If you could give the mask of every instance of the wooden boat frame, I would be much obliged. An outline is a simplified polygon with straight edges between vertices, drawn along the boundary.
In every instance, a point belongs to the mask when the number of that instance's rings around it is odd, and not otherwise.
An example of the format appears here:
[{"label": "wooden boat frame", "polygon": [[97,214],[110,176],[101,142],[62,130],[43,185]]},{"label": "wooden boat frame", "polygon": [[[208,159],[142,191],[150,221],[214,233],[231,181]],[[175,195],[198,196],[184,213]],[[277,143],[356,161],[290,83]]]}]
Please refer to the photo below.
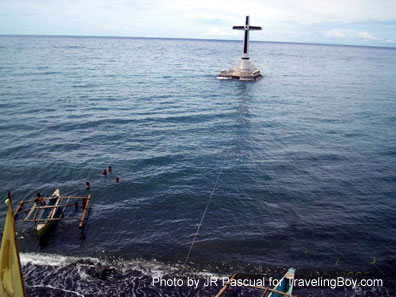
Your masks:
[{"label": "wooden boat frame", "polygon": [[[263,292],[262,297],[266,297],[272,292],[283,296],[290,297],[296,297],[295,295],[291,295],[285,292],[281,292],[274,289],[268,288],[270,287],[258,286],[247,285],[243,286],[246,287],[263,290]],[[235,274],[231,276],[229,280],[217,294],[215,297],[221,297],[230,286],[232,281],[239,276],[237,275],[239,274]]]},{"label": "wooden boat frame", "polygon": [[[50,223],[55,221],[70,220],[79,220],[79,228],[83,228],[84,224],[88,217],[86,212],[90,209],[89,205],[91,197],[90,193],[87,197],[67,196],[59,195],[59,202],[54,205],[39,205],[40,202],[37,202],[36,199],[24,200],[20,201],[17,207],[14,212],[14,218],[17,218],[18,215],[24,212],[26,214],[23,219],[24,222],[34,222],[38,224],[45,224]],[[65,211],[70,207],[79,208],[77,207],[83,208],[82,216],[80,217],[65,216]],[[51,218],[46,218],[44,219],[40,218],[41,214],[45,209],[52,209],[53,211],[60,212],[59,216],[54,215],[50,215]],[[45,201],[57,198],[51,197],[44,197],[40,200]],[[29,207],[25,208],[24,209],[25,203],[28,203]],[[81,201],[81,205],[77,202]]]}]

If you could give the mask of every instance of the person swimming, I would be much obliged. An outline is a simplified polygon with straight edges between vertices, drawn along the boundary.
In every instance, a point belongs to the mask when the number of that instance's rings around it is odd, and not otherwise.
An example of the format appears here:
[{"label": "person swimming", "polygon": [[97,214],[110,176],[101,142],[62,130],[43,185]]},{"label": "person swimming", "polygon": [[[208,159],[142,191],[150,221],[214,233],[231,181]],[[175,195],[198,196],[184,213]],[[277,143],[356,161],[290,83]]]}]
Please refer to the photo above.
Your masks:
[{"label": "person swimming", "polygon": [[112,171],[112,167],[110,165],[108,168],[108,172],[111,173]]},{"label": "person swimming", "polygon": [[107,176],[107,171],[108,170],[104,169],[103,174],[105,176]]},{"label": "person swimming", "polygon": [[86,185],[86,190],[89,191],[90,189],[90,184],[87,180]]}]

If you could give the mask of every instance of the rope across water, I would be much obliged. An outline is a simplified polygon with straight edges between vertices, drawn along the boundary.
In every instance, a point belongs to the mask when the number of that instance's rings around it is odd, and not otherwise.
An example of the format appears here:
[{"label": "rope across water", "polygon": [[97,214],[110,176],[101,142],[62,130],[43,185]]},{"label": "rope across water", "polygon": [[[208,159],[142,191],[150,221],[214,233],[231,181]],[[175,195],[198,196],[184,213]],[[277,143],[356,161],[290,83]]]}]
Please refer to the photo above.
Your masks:
[{"label": "rope across water", "polygon": [[198,226],[189,250],[184,262],[184,266],[185,266],[187,262],[192,250],[194,245],[200,229],[206,214],[211,201],[213,196],[213,194],[216,188],[226,160],[225,158],[224,160],[218,175],[214,186],[212,190],[208,201],[203,214],[200,222]]}]

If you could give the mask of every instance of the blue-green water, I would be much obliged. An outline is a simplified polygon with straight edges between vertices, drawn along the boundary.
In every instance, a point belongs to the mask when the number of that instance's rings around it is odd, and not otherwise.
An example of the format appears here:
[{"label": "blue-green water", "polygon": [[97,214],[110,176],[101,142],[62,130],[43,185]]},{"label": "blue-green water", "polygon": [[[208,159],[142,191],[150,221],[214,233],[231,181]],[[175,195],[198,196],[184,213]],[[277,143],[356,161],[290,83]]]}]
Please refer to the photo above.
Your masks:
[{"label": "blue-green water", "polygon": [[[57,225],[45,244],[38,242],[32,225],[21,223],[17,225],[21,254],[52,258],[44,254],[138,261],[171,265],[183,263],[219,172],[223,168],[209,208],[189,260],[189,269],[222,273],[293,268],[302,271],[363,271],[375,275],[394,274],[396,252],[396,49],[273,43],[251,43],[251,62],[260,68],[264,78],[254,83],[215,80],[218,71],[237,63],[242,47],[241,42],[154,39],[0,36],[0,109],[2,117],[0,124],[0,190],[12,190],[14,202],[33,197],[38,192],[50,195],[57,186],[64,193],[84,188],[86,180],[91,182],[92,210],[82,240],[76,222],[63,222]],[[33,276],[41,268],[29,263],[26,267]],[[114,171],[105,178],[101,172],[110,165]],[[36,276],[28,280],[32,294],[41,295],[33,292]],[[122,180],[118,185],[114,180],[116,175]],[[5,206],[0,213],[3,224]],[[68,290],[68,284],[57,284]]]}]

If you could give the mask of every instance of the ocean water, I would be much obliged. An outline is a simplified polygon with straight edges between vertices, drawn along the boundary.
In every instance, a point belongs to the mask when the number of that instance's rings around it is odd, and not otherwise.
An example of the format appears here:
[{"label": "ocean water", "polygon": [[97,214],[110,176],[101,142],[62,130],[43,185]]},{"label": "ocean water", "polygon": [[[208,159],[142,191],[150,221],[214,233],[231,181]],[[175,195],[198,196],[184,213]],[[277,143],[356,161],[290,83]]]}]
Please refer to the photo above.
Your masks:
[{"label": "ocean water", "polygon": [[[321,288],[295,288],[294,293],[301,296],[395,296],[396,230],[396,49],[384,48],[251,42],[251,62],[261,69],[263,80],[250,82],[215,80],[219,71],[235,64],[241,56],[242,42],[225,41],[75,37],[0,36],[0,188],[5,196],[8,190],[12,191],[14,204],[23,199],[32,198],[38,192],[49,195],[59,186],[61,193],[76,191],[86,195],[85,182],[91,182],[92,207],[87,224],[81,231],[75,221],[64,221],[56,225],[45,240],[37,240],[33,225],[18,221],[17,232],[28,296],[211,296],[219,288],[160,288],[150,285],[154,275],[186,277],[191,274],[203,279],[209,274],[228,276],[237,272],[280,277],[290,267],[296,268],[296,278],[323,275],[364,275],[385,280],[384,287],[349,290],[328,290]],[[186,266],[182,266],[217,178],[218,182],[206,215]],[[105,178],[101,171],[111,165],[114,171]],[[0,224],[4,223],[5,207],[0,210]]]}]

